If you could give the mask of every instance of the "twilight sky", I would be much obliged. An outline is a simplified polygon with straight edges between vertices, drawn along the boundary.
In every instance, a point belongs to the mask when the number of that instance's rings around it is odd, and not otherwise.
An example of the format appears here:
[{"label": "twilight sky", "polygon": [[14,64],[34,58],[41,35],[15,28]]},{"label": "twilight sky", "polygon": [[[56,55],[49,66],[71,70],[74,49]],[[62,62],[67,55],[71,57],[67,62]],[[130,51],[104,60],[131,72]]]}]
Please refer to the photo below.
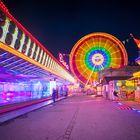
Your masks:
[{"label": "twilight sky", "polygon": [[[59,52],[66,53],[64,54],[69,54],[72,48],[77,41],[82,37],[90,33],[97,32],[104,32],[109,33],[117,37],[121,41],[125,40],[130,37],[129,33],[133,33],[134,37],[140,38],[140,5],[134,0],[125,1],[123,0],[87,0],[83,1],[77,0],[2,0],[7,7],[13,16],[37,39],[56,57]],[[133,61],[138,55],[138,50],[134,42],[131,38],[125,45],[129,57],[129,61]]]}]

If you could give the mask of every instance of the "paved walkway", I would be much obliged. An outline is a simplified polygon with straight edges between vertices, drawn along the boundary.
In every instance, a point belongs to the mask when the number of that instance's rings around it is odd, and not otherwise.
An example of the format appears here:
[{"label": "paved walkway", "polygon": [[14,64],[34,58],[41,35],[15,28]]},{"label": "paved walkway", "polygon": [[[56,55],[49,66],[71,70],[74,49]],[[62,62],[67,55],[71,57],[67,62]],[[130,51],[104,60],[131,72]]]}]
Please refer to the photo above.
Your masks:
[{"label": "paved walkway", "polygon": [[140,111],[140,102],[132,101],[119,101],[122,103],[129,106],[130,107],[135,109],[139,111]]},{"label": "paved walkway", "polygon": [[110,101],[105,99],[101,97],[96,97],[89,95],[76,95],[60,101],[49,105],[39,109],[23,115],[15,119],[6,122],[0,125],[0,140],[140,140],[140,114],[131,110],[123,110],[119,107],[120,105],[115,102]]},{"label": "paved walkway", "polygon": [[[11,105],[9,105],[5,107],[5,106],[0,108],[0,124],[7,121],[22,115],[24,114],[40,108],[44,106],[46,106],[53,103],[54,102],[50,99],[52,98],[46,98],[48,99],[44,99],[37,101],[39,100],[33,101],[22,103],[20,103],[16,105],[14,104],[10,106]],[[59,101],[65,98],[66,97],[59,97],[59,98],[55,100],[58,101]],[[35,103],[36,102],[38,103]]]}]

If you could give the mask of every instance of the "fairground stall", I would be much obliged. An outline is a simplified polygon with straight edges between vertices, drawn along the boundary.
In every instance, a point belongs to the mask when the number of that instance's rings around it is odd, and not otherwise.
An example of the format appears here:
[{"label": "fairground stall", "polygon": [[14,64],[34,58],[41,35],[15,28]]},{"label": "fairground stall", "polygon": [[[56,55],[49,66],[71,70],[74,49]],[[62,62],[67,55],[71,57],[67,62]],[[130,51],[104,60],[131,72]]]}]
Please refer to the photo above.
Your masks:
[{"label": "fairground stall", "polygon": [[105,98],[113,100],[115,99],[114,92],[114,91],[117,92],[118,97],[123,100],[135,100],[135,91],[138,86],[136,84],[135,80],[129,80],[133,77],[133,73],[139,71],[140,67],[140,66],[125,66],[125,67],[117,69],[115,69],[109,68],[99,72],[99,79],[101,83],[100,84],[102,88],[102,94]]},{"label": "fairground stall", "polygon": [[133,78],[130,79],[130,81],[134,81],[135,89],[135,100],[140,102],[140,72],[137,72],[133,74]]},{"label": "fairground stall", "polygon": [[[134,89],[135,95],[135,100],[140,102],[140,69],[139,67],[139,71],[134,73],[133,72],[133,77],[128,80],[132,82],[133,82],[135,86],[135,91]],[[136,60],[136,61],[140,66],[140,55]]]},{"label": "fairground stall", "polygon": [[[133,77],[129,79],[129,80],[134,82],[135,88],[135,100],[140,102],[140,68],[139,68],[138,72],[134,72],[133,75]],[[140,66],[140,39],[135,38],[132,34],[130,34],[136,44],[138,48],[138,56],[135,60],[136,63]]]},{"label": "fairground stall", "polygon": [[1,1],[0,3],[0,106],[7,104],[12,104],[16,102],[20,102],[40,99],[48,97],[52,94],[52,88],[59,88],[59,92],[63,93],[63,87],[64,87],[70,84],[75,84],[75,79],[69,72],[47,49],[29,32],[13,17],[5,6]]}]

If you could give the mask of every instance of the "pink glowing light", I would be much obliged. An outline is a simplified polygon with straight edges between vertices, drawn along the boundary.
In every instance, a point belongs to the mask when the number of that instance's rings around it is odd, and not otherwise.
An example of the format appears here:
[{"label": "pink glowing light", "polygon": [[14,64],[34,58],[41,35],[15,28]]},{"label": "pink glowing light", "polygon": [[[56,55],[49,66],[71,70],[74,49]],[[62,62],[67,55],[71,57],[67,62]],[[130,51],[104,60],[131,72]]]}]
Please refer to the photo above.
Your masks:
[{"label": "pink glowing light", "polygon": [[67,68],[65,69],[69,69],[69,67],[65,61],[64,60],[62,53],[59,53],[59,61]]}]

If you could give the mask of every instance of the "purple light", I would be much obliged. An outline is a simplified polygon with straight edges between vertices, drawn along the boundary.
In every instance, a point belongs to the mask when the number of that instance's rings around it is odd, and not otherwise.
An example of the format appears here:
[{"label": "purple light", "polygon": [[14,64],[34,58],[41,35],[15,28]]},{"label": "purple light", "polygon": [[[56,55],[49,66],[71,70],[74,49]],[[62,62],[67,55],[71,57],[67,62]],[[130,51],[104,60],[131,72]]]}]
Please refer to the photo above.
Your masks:
[{"label": "purple light", "polygon": [[46,97],[50,96],[50,86],[49,82],[45,81],[38,81],[36,78],[36,80],[29,82],[21,82],[21,80],[19,84],[19,82],[0,82],[0,96],[1,94],[0,102],[0,106],[2,106],[6,104],[12,104],[17,102],[21,102],[29,100],[37,99]]},{"label": "purple light", "polygon": [[132,110],[136,111],[138,109],[132,108]]},{"label": "purple light", "polygon": [[119,105],[122,105],[122,103],[118,102]]},{"label": "purple light", "polygon": [[[140,113],[140,110],[137,109],[129,106],[131,109],[132,110],[136,112]],[[118,102],[119,105],[125,105],[122,103]]]}]

